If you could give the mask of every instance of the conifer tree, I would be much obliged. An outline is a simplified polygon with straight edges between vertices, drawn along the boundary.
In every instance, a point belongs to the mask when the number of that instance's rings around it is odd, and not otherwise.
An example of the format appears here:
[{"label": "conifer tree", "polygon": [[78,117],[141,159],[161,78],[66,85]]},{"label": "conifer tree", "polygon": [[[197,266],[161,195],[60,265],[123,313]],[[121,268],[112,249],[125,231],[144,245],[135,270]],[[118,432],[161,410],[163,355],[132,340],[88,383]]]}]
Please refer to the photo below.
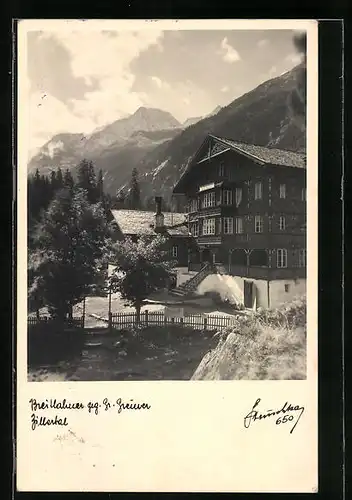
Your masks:
[{"label": "conifer tree", "polygon": [[114,201],[114,207],[119,208],[121,208],[125,206],[127,196],[125,191],[122,187],[116,194]]},{"label": "conifer tree", "polygon": [[95,203],[97,200],[97,194],[96,177],[93,162],[84,159],[78,164],[77,183],[77,187],[86,190],[88,199],[91,203]]},{"label": "conifer tree", "polygon": [[104,197],[104,189],[103,178],[103,174],[102,169],[100,169],[98,174],[97,185],[97,197],[98,201],[103,201]]},{"label": "conifer tree", "polygon": [[56,174],[56,189],[62,189],[63,187],[63,177],[62,172],[60,167],[58,167]]},{"label": "conifer tree", "polygon": [[69,169],[66,169],[65,174],[64,172],[63,183],[64,187],[71,189],[74,187],[74,180],[72,175]]},{"label": "conifer tree", "polygon": [[140,190],[138,178],[138,172],[136,168],[134,168],[132,172],[132,174],[129,188],[129,192],[127,198],[127,206],[131,209],[135,210],[141,208],[141,203]]},{"label": "conifer tree", "polygon": [[51,190],[53,194],[56,190],[57,185],[56,172],[55,170],[52,170],[50,174],[50,180]]}]

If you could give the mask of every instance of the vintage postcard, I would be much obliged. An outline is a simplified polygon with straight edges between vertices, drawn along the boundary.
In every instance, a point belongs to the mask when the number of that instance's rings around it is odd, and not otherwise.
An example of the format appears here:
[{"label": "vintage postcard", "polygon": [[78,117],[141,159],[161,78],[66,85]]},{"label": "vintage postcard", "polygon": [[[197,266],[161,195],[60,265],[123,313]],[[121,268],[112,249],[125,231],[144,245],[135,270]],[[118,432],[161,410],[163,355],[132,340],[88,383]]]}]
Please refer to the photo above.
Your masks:
[{"label": "vintage postcard", "polygon": [[317,325],[318,47],[316,20],[62,20],[22,20],[17,22],[17,131],[18,135],[17,194],[17,487],[18,491],[259,492],[316,492],[318,487],[317,408]]}]

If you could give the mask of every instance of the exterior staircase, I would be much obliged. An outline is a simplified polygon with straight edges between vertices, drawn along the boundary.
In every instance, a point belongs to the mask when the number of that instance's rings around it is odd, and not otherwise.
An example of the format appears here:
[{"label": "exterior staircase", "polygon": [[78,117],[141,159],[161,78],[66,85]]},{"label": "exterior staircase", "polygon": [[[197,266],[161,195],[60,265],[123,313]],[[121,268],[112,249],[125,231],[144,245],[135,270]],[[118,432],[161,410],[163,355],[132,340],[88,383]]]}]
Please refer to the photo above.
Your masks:
[{"label": "exterior staircase", "polygon": [[188,280],[180,285],[171,292],[172,295],[183,297],[187,296],[193,293],[197,288],[200,283],[210,274],[216,272],[214,265],[210,263],[206,263],[201,269],[198,273]]},{"label": "exterior staircase", "polygon": [[224,275],[228,275],[228,269],[224,266],[226,265],[220,264],[214,264],[215,271],[217,274]]}]

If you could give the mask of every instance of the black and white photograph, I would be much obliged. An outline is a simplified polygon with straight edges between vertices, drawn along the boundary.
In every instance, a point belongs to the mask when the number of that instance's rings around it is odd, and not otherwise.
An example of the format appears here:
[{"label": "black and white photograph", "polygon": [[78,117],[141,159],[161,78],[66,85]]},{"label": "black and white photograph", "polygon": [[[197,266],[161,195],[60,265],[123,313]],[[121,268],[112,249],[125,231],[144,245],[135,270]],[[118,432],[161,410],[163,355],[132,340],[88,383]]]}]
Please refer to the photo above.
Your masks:
[{"label": "black and white photograph", "polygon": [[314,20],[164,20],[24,19],[17,22],[17,248],[16,479],[18,491],[59,492],[284,492],[291,493],[318,492],[318,407],[317,403],[318,329],[317,315],[318,279],[318,23]]},{"label": "black and white photograph", "polygon": [[26,71],[19,75],[28,100],[27,131],[27,278],[28,288],[27,333],[27,375],[30,382],[134,381],[305,380],[307,376],[306,296],[307,292],[307,173],[306,94],[307,68],[306,30],[296,29],[183,29],[177,26],[170,29],[130,29],[90,28],[45,29],[27,31]]}]

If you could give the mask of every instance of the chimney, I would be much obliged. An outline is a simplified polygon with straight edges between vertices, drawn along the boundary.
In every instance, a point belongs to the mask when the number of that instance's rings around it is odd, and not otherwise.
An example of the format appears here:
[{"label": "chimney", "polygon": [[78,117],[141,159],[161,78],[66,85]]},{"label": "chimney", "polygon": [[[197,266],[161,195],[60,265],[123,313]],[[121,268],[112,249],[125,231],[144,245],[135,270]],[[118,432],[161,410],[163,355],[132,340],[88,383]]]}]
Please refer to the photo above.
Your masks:
[{"label": "chimney", "polygon": [[163,231],[164,229],[164,216],[162,213],[161,209],[162,201],[162,197],[157,196],[159,197],[155,197],[156,210],[155,217],[155,230],[158,231]]}]

